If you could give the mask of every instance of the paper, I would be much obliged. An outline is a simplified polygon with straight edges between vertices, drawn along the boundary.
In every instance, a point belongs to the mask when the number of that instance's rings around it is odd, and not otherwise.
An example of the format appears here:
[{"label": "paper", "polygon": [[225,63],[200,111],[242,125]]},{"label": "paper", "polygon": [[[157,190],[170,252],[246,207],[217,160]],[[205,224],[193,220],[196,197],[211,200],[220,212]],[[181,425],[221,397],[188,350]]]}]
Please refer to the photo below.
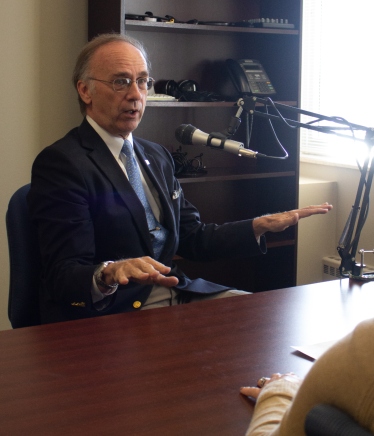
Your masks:
[{"label": "paper", "polygon": [[310,345],[300,346],[292,346],[290,347],[304,354],[309,357],[313,358],[315,360],[319,358],[322,354],[334,344],[338,340],[332,340],[324,342]]}]

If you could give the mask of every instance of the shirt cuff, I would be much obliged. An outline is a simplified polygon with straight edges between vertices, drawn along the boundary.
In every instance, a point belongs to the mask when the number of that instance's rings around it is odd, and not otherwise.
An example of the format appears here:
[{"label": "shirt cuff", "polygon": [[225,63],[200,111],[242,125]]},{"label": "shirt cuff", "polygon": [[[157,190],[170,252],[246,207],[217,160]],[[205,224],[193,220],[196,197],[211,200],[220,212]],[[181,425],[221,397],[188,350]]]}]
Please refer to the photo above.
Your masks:
[{"label": "shirt cuff", "polygon": [[111,291],[104,294],[102,293],[97,285],[94,276],[93,278],[91,290],[92,301],[94,304],[102,300],[108,296],[112,295],[117,290],[116,288]]}]

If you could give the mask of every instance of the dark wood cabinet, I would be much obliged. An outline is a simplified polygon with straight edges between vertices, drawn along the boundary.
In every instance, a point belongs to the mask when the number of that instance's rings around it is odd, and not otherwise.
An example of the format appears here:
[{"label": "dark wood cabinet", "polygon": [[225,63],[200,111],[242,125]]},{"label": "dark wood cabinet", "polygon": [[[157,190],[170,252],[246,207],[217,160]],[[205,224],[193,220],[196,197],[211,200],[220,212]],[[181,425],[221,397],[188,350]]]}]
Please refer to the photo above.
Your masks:
[{"label": "dark wood cabinet", "polygon": [[[273,124],[280,141],[290,156],[286,159],[251,159],[201,146],[181,146],[175,138],[175,130],[182,124],[190,124],[205,132],[220,132],[227,128],[231,118],[236,112],[235,104],[237,97],[225,66],[225,59],[256,59],[261,62],[276,90],[275,101],[291,106],[299,106],[301,0],[190,0],[186,2],[171,0],[89,0],[88,38],[110,31],[126,33],[142,41],[147,49],[151,63],[151,75],[156,79],[155,90],[162,93],[164,83],[168,81],[194,80],[202,91],[213,92],[224,96],[224,102],[148,102],[145,115],[135,134],[164,145],[173,153],[180,149],[190,159],[200,155],[207,172],[195,176],[179,177],[186,196],[199,210],[203,221],[221,223],[297,208],[298,203],[299,151],[297,130],[290,128],[275,120]],[[186,273],[192,277],[201,277],[223,284],[255,292],[296,285],[297,226],[280,233],[267,235],[268,254],[246,261],[238,259],[222,262],[196,263],[178,260]],[[281,152],[273,136],[267,119],[255,116],[253,122],[250,149],[269,156],[280,156]],[[192,19],[210,23],[237,22],[256,18],[273,18],[286,19],[294,25],[294,29],[233,26],[213,24],[185,24]],[[144,14],[148,11],[157,16],[173,16],[177,22],[171,23],[126,19],[125,14]],[[245,117],[242,115],[242,122],[237,132],[231,139],[244,142],[247,135]],[[298,116],[290,113],[287,118]]]}]

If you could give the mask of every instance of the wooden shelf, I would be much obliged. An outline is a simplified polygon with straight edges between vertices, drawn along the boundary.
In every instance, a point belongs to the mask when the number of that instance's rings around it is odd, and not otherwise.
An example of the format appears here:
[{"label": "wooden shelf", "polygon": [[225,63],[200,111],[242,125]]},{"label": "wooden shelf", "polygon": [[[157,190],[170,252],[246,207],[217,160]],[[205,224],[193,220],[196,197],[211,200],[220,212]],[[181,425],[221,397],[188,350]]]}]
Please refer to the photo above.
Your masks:
[{"label": "wooden shelf", "polygon": [[268,249],[281,247],[290,246],[294,246],[295,244],[295,240],[293,239],[289,240],[288,238],[287,240],[280,241],[282,240],[276,241],[267,241],[267,247]]},{"label": "wooden shelf", "polygon": [[184,108],[188,107],[201,108],[210,108],[217,107],[215,108],[224,107],[233,107],[236,103],[235,101],[225,102],[191,102],[169,101],[147,101],[147,107],[163,107]]},{"label": "wooden shelf", "polygon": [[131,20],[125,19],[125,26],[132,30],[149,31],[153,32],[158,31],[162,32],[169,31],[174,33],[177,32],[209,33],[210,34],[227,32],[230,33],[266,34],[285,35],[299,35],[299,31],[296,29],[272,28],[273,29],[265,28],[243,27],[216,25],[185,24],[179,23],[155,22],[136,20]]},{"label": "wooden shelf", "polygon": [[195,176],[191,176],[185,177],[182,175],[177,178],[181,184],[194,183],[198,183],[220,181],[240,180],[261,179],[281,178],[286,177],[295,177],[295,171],[267,172],[256,172],[256,168],[251,165],[252,160],[249,158],[249,172],[253,167],[254,171],[246,173],[237,169],[233,168],[209,168],[207,173],[203,174],[198,174]]},{"label": "wooden shelf", "polygon": [[[205,108],[234,107],[237,101],[213,102],[191,102],[169,101],[147,101],[147,107],[163,107],[184,108],[188,107],[201,108]],[[290,106],[296,106],[298,102],[294,101],[283,101],[278,103]],[[257,107],[264,106],[261,104],[256,104]]]}]

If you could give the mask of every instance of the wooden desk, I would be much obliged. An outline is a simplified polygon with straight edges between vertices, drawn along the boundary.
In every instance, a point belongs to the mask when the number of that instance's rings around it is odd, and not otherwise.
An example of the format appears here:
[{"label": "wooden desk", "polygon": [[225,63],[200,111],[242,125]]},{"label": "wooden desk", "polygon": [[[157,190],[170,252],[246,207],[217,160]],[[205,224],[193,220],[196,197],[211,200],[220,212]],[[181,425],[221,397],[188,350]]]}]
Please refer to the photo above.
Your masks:
[{"label": "wooden desk", "polygon": [[360,321],[374,316],[374,283],[354,284],[345,279],[245,296],[140,312],[0,332],[0,433],[6,435],[129,435],[176,436],[215,435],[230,436],[243,435],[248,425],[253,408],[252,402],[239,394],[240,386],[255,383],[259,377],[274,372],[292,371],[302,376],[306,374],[313,362],[292,351],[290,346],[321,342],[339,337],[347,333]]}]

